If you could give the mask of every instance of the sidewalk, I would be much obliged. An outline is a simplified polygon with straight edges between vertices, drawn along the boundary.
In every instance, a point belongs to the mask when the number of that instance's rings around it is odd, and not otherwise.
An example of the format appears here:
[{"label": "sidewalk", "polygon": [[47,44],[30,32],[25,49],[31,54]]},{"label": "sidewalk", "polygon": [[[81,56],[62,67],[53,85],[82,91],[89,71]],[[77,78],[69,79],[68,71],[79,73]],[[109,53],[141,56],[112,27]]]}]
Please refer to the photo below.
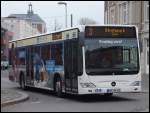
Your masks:
[{"label": "sidewalk", "polygon": [[16,104],[16,103],[24,101],[28,99],[30,97],[25,93],[21,92],[9,89],[1,89],[1,107],[3,107],[7,105],[9,105]]},{"label": "sidewalk", "polygon": [[148,91],[149,93],[149,75],[147,74],[143,74],[142,77],[142,90],[144,91]]}]

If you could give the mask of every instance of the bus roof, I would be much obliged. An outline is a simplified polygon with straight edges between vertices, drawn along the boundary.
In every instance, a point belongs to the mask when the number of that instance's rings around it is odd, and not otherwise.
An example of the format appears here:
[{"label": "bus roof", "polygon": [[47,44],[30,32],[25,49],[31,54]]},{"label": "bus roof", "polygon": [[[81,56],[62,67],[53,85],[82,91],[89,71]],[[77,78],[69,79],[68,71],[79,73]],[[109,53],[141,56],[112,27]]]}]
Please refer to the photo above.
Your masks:
[{"label": "bus roof", "polygon": [[77,29],[81,30],[83,28],[80,28],[81,26],[77,27],[75,27],[63,29],[55,31],[45,33],[31,36],[23,38],[12,40],[8,42],[13,42],[21,40],[23,40],[36,37],[41,36],[42,36],[55,33],[60,32],[67,31],[75,29]]},{"label": "bus roof", "polygon": [[118,27],[116,26],[121,27],[137,27],[134,25],[117,25],[107,24],[101,25],[103,24],[99,25],[94,25],[96,24],[92,25],[80,25],[75,27],[67,28],[56,31],[49,32],[41,34],[31,36],[23,38],[13,40],[9,41],[10,43],[13,42],[21,40],[23,40],[36,37],[42,36],[55,33],[60,32],[67,31],[75,29],[77,29],[81,32],[83,32],[84,31],[86,26],[110,26],[114,27],[112,26],[116,27],[114,26]]}]

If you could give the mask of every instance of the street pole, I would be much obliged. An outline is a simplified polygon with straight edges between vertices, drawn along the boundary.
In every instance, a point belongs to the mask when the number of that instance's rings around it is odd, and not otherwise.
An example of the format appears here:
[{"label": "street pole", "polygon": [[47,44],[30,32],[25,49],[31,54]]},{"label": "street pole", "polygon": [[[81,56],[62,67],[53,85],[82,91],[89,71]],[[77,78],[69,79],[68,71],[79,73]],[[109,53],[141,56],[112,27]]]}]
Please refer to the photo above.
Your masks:
[{"label": "street pole", "polygon": [[65,2],[58,2],[59,5],[65,5],[65,19],[66,29],[67,27],[67,3]]},{"label": "street pole", "polygon": [[65,10],[66,14],[66,23],[65,21],[66,25],[66,29],[67,27],[67,3],[65,6],[66,12]]},{"label": "street pole", "polygon": [[56,32],[56,18],[54,21],[54,29]]},{"label": "street pole", "polygon": [[71,27],[73,27],[73,15],[71,13]]}]

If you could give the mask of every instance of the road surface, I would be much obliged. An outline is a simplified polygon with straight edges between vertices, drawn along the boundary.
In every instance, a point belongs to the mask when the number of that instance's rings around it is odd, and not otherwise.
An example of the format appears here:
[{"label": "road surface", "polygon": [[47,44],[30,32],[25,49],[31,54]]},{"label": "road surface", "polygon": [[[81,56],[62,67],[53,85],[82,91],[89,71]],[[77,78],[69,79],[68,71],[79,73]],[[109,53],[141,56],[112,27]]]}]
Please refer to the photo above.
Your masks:
[{"label": "road surface", "polygon": [[[142,93],[132,93],[116,94],[115,93],[113,97],[106,97],[98,95],[86,96],[75,96],[67,95],[63,98],[59,98],[49,91],[38,90],[36,89],[31,88],[23,92],[28,94],[30,98],[27,101],[13,105],[8,106],[1,108],[1,112],[39,112],[47,111],[52,112],[99,112],[132,112],[149,111],[149,91]],[[1,88],[8,88],[19,91],[24,91],[20,89],[17,84],[13,83],[10,82],[7,77],[7,71],[1,71]],[[149,86],[145,87],[148,88],[148,87]]]}]

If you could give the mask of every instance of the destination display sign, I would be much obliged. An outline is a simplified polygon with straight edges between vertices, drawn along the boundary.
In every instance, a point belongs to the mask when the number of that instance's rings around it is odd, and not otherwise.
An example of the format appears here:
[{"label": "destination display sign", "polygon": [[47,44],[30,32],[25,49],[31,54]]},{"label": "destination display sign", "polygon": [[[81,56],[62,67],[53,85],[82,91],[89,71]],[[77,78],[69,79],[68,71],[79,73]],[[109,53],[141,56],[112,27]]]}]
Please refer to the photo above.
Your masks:
[{"label": "destination display sign", "polygon": [[136,38],[136,31],[135,27],[128,27],[112,26],[87,26],[85,29],[85,37],[88,38]]}]

